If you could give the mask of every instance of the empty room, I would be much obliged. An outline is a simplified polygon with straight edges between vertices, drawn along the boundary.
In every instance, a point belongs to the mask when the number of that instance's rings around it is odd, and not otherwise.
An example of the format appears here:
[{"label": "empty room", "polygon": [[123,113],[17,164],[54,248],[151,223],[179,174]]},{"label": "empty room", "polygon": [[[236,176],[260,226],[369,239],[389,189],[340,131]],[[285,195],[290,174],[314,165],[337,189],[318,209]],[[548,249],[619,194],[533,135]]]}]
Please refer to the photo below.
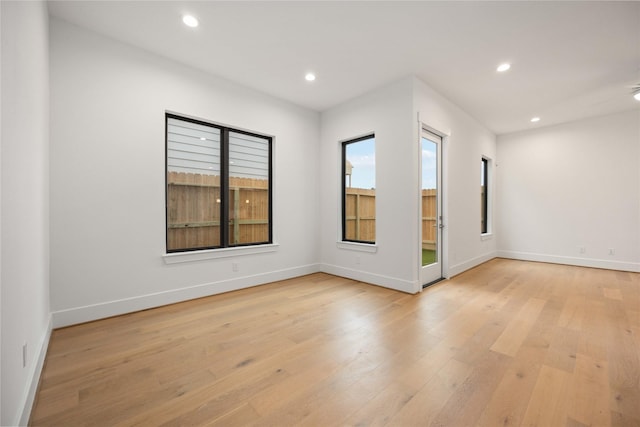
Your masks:
[{"label": "empty room", "polygon": [[0,425],[76,426],[187,425],[246,426],[640,426],[640,2],[262,1],[1,1],[0,6],[1,65],[0,174]]}]

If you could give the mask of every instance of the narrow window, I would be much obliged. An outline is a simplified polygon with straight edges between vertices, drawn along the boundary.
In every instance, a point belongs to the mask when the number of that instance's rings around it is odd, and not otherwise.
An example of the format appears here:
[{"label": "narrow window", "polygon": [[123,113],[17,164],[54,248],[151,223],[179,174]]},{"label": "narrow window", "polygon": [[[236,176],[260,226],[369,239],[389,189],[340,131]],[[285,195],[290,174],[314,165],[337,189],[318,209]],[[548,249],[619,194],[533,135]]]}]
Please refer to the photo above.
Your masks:
[{"label": "narrow window", "polygon": [[271,148],[272,138],[168,114],[166,118],[166,252],[186,251],[268,243],[272,242],[271,207]]},{"label": "narrow window", "polygon": [[229,236],[229,245],[236,245],[252,244],[270,242],[269,225],[270,199],[269,195],[270,181],[269,177],[270,169],[270,138],[233,131],[229,133],[229,184],[228,188]]},{"label": "narrow window", "polygon": [[374,244],[376,231],[375,222],[376,213],[375,170],[375,139],[373,135],[363,137],[347,141],[342,143],[342,179],[343,183],[342,202],[342,240],[347,241]]},{"label": "narrow window", "polygon": [[489,192],[488,188],[489,176],[488,177],[489,169],[489,159],[483,157],[481,160],[481,234],[485,234],[488,233],[489,225],[489,216],[488,208]]}]

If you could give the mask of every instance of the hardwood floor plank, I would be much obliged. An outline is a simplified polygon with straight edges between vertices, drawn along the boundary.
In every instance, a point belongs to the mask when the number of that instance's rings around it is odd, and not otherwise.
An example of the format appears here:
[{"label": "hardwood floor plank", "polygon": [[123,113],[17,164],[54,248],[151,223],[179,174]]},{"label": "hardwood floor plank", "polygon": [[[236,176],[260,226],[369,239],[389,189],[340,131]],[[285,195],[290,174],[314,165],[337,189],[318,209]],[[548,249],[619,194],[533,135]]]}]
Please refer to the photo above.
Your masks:
[{"label": "hardwood floor plank", "polygon": [[622,301],[623,300],[622,295],[620,289],[604,288],[603,289],[603,293],[606,298]]},{"label": "hardwood floor plank", "polygon": [[45,426],[110,426],[157,425],[272,426],[296,425],[351,426],[413,425],[482,426],[599,426],[640,425],[640,274],[500,259],[495,259],[413,295],[320,273],[53,331],[30,423]]},{"label": "hardwood floor plank", "polygon": [[207,426],[240,426],[247,425],[259,419],[260,415],[254,410],[252,406],[247,403],[243,403],[237,408],[217,418],[208,420],[200,425]]},{"label": "hardwood floor plank", "polygon": [[571,329],[559,327],[553,327],[551,339],[544,363],[548,366],[564,370],[570,373],[574,372],[578,347],[580,338],[580,334],[576,331]]},{"label": "hardwood floor plank", "polygon": [[373,398],[366,404],[346,418],[343,424],[345,426],[366,426],[371,427],[380,426],[385,426],[395,414],[399,412],[414,396],[415,392],[409,389],[406,385],[396,382],[391,382],[388,386],[384,388]]},{"label": "hardwood floor plank", "polygon": [[579,295],[572,296],[568,298],[564,307],[562,313],[558,322],[558,326],[564,327],[578,331],[582,331],[582,319],[586,314],[583,310],[585,306],[586,297],[578,294]]},{"label": "hardwood floor plank", "polygon": [[570,375],[565,371],[543,365],[540,370],[538,378],[521,425],[526,426],[561,426],[566,424],[567,420],[567,404]]},{"label": "hardwood floor plank", "polygon": [[505,372],[510,358],[499,353],[487,350],[472,366],[472,371],[460,386],[456,388],[433,422],[434,425],[445,426],[461,426],[472,425],[477,422],[484,409],[487,405]]},{"label": "hardwood floor plank", "polygon": [[636,427],[640,425],[640,420],[631,418],[617,412],[613,411],[611,413],[612,427]]},{"label": "hardwood floor plank", "polygon": [[530,298],[491,347],[491,350],[510,356],[515,356],[520,347],[534,324],[547,301],[539,298]]},{"label": "hardwood floor plank", "polygon": [[450,397],[456,390],[472,372],[472,367],[454,359],[449,359],[447,363],[433,376],[429,380],[400,410],[395,416],[390,419],[388,425],[393,426],[412,426],[416,425],[427,426],[431,425],[440,410],[446,403]]},{"label": "hardwood floor plank", "polygon": [[610,390],[609,389],[608,366],[606,361],[599,361],[582,354],[578,354],[576,359],[575,370],[572,377],[569,392],[572,397],[568,406],[568,416],[574,420],[587,425],[607,426],[611,426],[611,417],[609,403]]},{"label": "hardwood floor plank", "polygon": [[528,405],[529,400],[537,380],[544,356],[544,353],[535,348],[525,347],[518,353],[518,357],[512,360],[486,405],[476,424],[483,427],[505,426],[520,426]]}]

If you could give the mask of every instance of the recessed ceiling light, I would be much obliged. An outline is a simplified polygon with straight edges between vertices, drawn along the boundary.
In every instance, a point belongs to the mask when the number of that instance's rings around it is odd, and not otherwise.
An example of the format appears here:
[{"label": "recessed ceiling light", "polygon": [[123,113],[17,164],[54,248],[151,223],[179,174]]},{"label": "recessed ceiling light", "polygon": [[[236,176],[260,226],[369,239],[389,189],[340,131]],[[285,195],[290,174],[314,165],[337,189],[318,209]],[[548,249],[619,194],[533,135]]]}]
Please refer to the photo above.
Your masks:
[{"label": "recessed ceiling light", "polygon": [[199,23],[198,19],[191,15],[184,15],[182,19],[184,24],[192,28],[198,27]]},{"label": "recessed ceiling light", "polygon": [[307,73],[305,76],[305,80],[310,81],[314,81],[316,78],[315,74],[311,73]]},{"label": "recessed ceiling light", "polygon": [[540,117],[533,117],[530,121],[535,123],[536,122],[540,121]]},{"label": "recessed ceiling light", "polygon": [[497,71],[500,72],[504,72],[510,69],[511,65],[508,63],[503,63],[497,67]]},{"label": "recessed ceiling light", "polygon": [[640,90],[638,90],[634,95],[634,99],[635,99],[639,101],[640,101]]}]

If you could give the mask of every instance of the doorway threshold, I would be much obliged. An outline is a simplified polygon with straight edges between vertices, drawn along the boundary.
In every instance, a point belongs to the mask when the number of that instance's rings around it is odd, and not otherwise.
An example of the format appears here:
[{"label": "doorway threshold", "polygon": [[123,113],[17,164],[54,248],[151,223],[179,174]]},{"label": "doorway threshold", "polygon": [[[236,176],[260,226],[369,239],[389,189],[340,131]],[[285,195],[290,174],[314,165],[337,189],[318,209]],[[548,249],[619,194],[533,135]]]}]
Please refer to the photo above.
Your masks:
[{"label": "doorway threshold", "polygon": [[423,284],[422,288],[424,289],[441,281],[446,280],[444,279],[446,278],[443,277],[439,278],[426,284]]}]

